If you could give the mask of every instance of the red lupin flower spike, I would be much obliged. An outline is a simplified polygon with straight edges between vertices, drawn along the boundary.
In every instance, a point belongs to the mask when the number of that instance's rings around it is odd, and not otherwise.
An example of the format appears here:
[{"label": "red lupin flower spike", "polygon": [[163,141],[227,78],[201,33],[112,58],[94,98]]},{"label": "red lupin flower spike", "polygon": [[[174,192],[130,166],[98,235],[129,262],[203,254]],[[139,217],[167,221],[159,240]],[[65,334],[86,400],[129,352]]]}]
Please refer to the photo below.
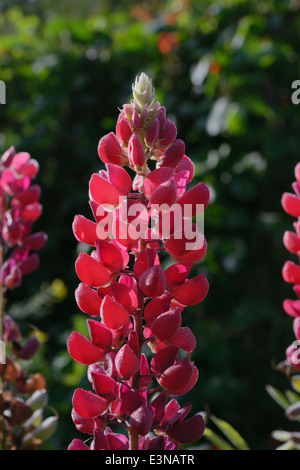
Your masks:
[{"label": "red lupin flower spike", "polygon": [[[98,153],[106,168],[92,175],[89,185],[89,195],[94,221],[75,215],[73,229],[75,238],[90,247],[88,252],[80,253],[75,264],[76,272],[81,282],[75,292],[77,304],[84,313],[93,317],[88,321],[89,339],[74,330],[67,342],[68,351],[73,359],[88,366],[88,377],[92,390],[78,389],[74,391],[72,418],[78,431],[94,435],[89,447],[76,437],[70,444],[69,450],[175,450],[178,444],[192,443],[202,436],[205,426],[201,413],[187,419],[191,404],[180,406],[173,397],[185,395],[196,384],[199,372],[190,356],[196,346],[196,338],[186,323],[185,307],[201,302],[208,292],[208,281],[202,273],[197,276],[190,275],[194,263],[204,257],[206,250],[206,241],[197,223],[209,202],[209,190],[203,182],[189,188],[194,172],[194,165],[186,154],[185,142],[177,138],[176,125],[167,118],[165,108],[156,102],[151,81],[143,72],[133,84],[133,100],[120,111],[116,126],[116,134],[111,132],[100,140]],[[159,253],[165,249],[173,261],[165,270]],[[114,425],[121,425],[128,431],[126,436],[114,433]],[[132,181],[126,170],[126,165],[136,174]],[[161,392],[152,398],[152,392],[157,390]]]}]

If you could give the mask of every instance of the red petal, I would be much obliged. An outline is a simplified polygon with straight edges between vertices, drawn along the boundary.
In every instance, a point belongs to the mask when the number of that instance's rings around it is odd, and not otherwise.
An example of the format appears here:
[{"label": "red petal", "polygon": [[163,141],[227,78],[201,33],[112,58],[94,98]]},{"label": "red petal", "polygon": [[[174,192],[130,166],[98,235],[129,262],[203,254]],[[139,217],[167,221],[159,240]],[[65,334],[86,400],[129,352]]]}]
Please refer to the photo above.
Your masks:
[{"label": "red petal", "polygon": [[167,167],[162,167],[164,168],[159,168],[151,172],[144,180],[143,187],[144,193],[146,197],[150,197],[151,195],[158,186],[163,183],[171,179],[171,178],[173,174],[173,170],[172,169]]},{"label": "red petal", "polygon": [[165,407],[164,415],[162,421],[161,420],[161,425],[163,428],[167,427],[169,423],[173,421],[175,416],[177,415],[180,410],[180,405],[174,398],[169,401]]},{"label": "red petal", "polygon": [[282,197],[281,202],[282,206],[286,213],[290,215],[295,217],[299,217],[300,215],[300,200],[296,195],[289,193],[284,193]]},{"label": "red petal", "polygon": [[147,388],[150,384],[152,380],[151,373],[150,375],[150,370],[147,358],[142,352],[140,359],[140,374],[144,376],[140,378],[140,388]]},{"label": "red petal", "polygon": [[173,287],[172,293],[175,299],[183,305],[195,305],[203,300],[207,294],[209,285],[207,280],[204,275],[200,275],[192,279],[186,281],[181,285]]},{"label": "red petal", "polygon": [[138,408],[143,404],[144,404],[145,400],[143,396],[143,392],[139,390],[135,389],[131,389],[125,386],[126,385],[121,385],[121,387],[120,391],[122,407],[126,414],[130,414]]},{"label": "red petal", "polygon": [[97,429],[95,429],[93,435],[94,433],[94,438],[92,442],[91,443],[90,449],[93,450],[108,450],[108,445],[106,437],[102,432]]},{"label": "red petal", "polygon": [[300,284],[300,266],[290,261],[286,261],[283,267],[282,271],[282,275],[285,282],[296,284]]},{"label": "red petal", "polygon": [[132,377],[135,373],[139,371],[139,362],[135,354],[127,344],[124,344],[117,354],[115,360],[115,365],[119,374],[121,378],[127,380]]},{"label": "red petal", "polygon": [[176,194],[177,198],[179,198],[185,193],[187,184],[188,184],[189,178],[189,172],[187,171],[180,171],[182,172],[175,173],[173,177],[173,179],[176,185],[177,189]]},{"label": "red petal", "polygon": [[31,250],[35,251],[39,250],[44,247],[48,239],[47,234],[44,232],[38,232],[25,237],[23,241],[24,245],[28,245],[30,249]]},{"label": "red petal", "polygon": [[83,418],[77,414],[73,407],[71,414],[72,420],[77,430],[80,432],[92,435],[94,431],[95,423],[93,418]]},{"label": "red petal", "polygon": [[176,346],[172,345],[166,347],[162,349],[154,355],[151,361],[151,370],[154,375],[159,375],[161,374],[167,369],[173,365],[177,357],[178,349],[180,349]]},{"label": "red petal", "polygon": [[117,329],[121,328],[127,323],[129,319],[129,315],[127,310],[120,304],[116,302],[109,296],[105,296],[102,302],[101,307],[100,315],[102,320],[108,328]]},{"label": "red petal", "polygon": [[144,436],[151,430],[153,419],[153,414],[151,408],[149,408],[144,405],[142,405],[142,406],[135,410],[131,415],[129,419],[129,423],[130,425],[137,434]]},{"label": "red petal", "polygon": [[133,289],[131,289],[126,285],[122,283],[118,282],[118,283],[115,282],[111,284],[111,292],[113,297],[115,301],[123,306],[131,313],[135,312],[138,306],[138,303],[136,294]]},{"label": "red petal", "polygon": [[94,391],[100,396],[107,400],[108,401],[112,401],[116,399],[117,394],[118,386],[114,379],[104,374],[100,374],[95,372],[92,372],[93,386]]},{"label": "red petal", "polygon": [[133,248],[137,248],[138,244],[139,236],[138,232],[134,225],[132,225],[118,218],[113,220],[113,235],[117,242],[118,242],[124,247],[128,250],[130,250]]},{"label": "red petal", "polygon": [[36,254],[32,254],[26,259],[20,263],[19,267],[23,275],[29,274],[33,272],[38,268],[39,264],[39,256]]},{"label": "red petal", "polygon": [[102,137],[98,145],[98,154],[101,160],[105,163],[111,163],[117,165],[122,165],[126,164],[127,158],[123,155],[122,150],[118,141],[114,133],[112,132]]},{"label": "red petal", "polygon": [[175,309],[167,312],[163,313],[155,319],[151,326],[151,331],[159,340],[163,341],[167,340],[173,336],[178,330],[181,324],[181,313],[179,309]]},{"label": "red petal", "polygon": [[291,253],[296,254],[300,251],[300,239],[295,233],[290,231],[286,231],[284,234],[283,238],[283,242],[286,249],[291,252]]},{"label": "red petal", "polygon": [[164,415],[166,403],[166,397],[165,393],[161,392],[149,405],[152,410],[153,414],[153,425],[157,427],[160,423]]},{"label": "red petal", "polygon": [[37,174],[39,170],[39,166],[38,162],[34,159],[30,159],[27,164],[26,164],[19,169],[18,172],[20,174],[24,176],[35,177]]},{"label": "red petal", "polygon": [[80,242],[82,242],[94,247],[97,239],[97,224],[81,215],[76,215],[73,222],[72,227],[75,238]]},{"label": "red petal", "polygon": [[160,264],[159,259],[157,255],[157,249],[147,248],[138,256],[133,266],[133,270],[136,277],[140,278],[145,271],[154,266]]},{"label": "red petal", "polygon": [[300,300],[298,300],[286,299],[283,303],[283,307],[285,311],[289,316],[294,317],[300,316]]},{"label": "red petal", "polygon": [[113,433],[111,432],[107,432],[106,436],[109,448],[109,450],[121,450],[119,451],[129,450],[129,443],[127,438],[125,435]]},{"label": "red petal", "polygon": [[177,131],[176,127],[174,123],[167,119],[166,118],[164,128],[160,131],[159,136],[159,146],[162,147],[166,147],[170,145],[176,137]]},{"label": "red petal", "polygon": [[94,363],[102,359],[106,351],[101,350],[90,341],[78,332],[72,332],[67,341],[67,348],[70,355],[74,360],[80,363],[85,365],[89,365]]},{"label": "red petal", "polygon": [[130,138],[128,144],[128,156],[130,164],[134,167],[142,168],[145,163],[145,155],[142,143],[137,133],[134,133]]},{"label": "red petal", "polygon": [[10,146],[3,154],[1,157],[1,163],[2,163],[4,167],[8,167],[12,162],[14,156],[16,155],[16,151],[14,146]]},{"label": "red petal", "polygon": [[[172,257],[176,258],[180,262],[185,262],[190,261],[194,262],[198,261],[204,257],[206,253],[207,245],[204,235],[200,233],[195,223],[190,223],[189,221],[185,221],[183,227],[174,232],[171,236],[166,236],[165,245],[166,250],[170,253]],[[162,234],[168,228],[162,218],[161,226]]]},{"label": "red petal", "polygon": [[298,317],[294,319],[293,326],[294,333],[296,337],[296,339],[300,341],[300,317]]},{"label": "red petal", "polygon": [[99,322],[94,320],[88,319],[87,322],[88,327],[90,336],[92,343],[102,350],[109,351],[112,345],[112,333],[109,328],[103,324]]},{"label": "red petal", "polygon": [[128,196],[129,192],[131,191],[132,183],[131,179],[127,171],[120,167],[113,164],[107,163],[106,165],[108,176],[109,181],[112,183],[115,188],[117,188],[121,195],[126,196]]},{"label": "red petal", "polygon": [[[180,198],[175,202],[183,208],[184,214],[188,217],[194,216],[201,213],[207,206],[209,201],[209,191],[207,187],[204,183],[200,182],[195,186],[188,191]],[[186,210],[185,206],[191,206],[190,212],[185,212]]]},{"label": "red petal", "polygon": [[102,240],[98,240],[96,243],[98,257],[100,262],[112,273],[116,273],[123,269],[123,265],[124,259],[120,249],[119,249],[114,245],[106,241]]},{"label": "red petal", "polygon": [[193,369],[191,364],[188,359],[183,359],[183,360],[165,370],[159,378],[158,381],[161,386],[165,391],[174,395],[178,395],[181,393],[177,393],[184,387],[188,386],[192,378]]},{"label": "red petal", "polygon": [[19,152],[13,156],[12,166],[17,170],[21,169],[25,164],[27,164],[30,159],[30,154],[27,152]]},{"label": "red petal", "polygon": [[100,397],[89,391],[86,391],[82,389],[76,389],[73,395],[72,404],[75,411],[78,415],[84,418],[92,418],[100,415],[107,410],[108,404],[106,400]]},{"label": "red petal", "polygon": [[72,440],[68,447],[68,450],[90,450],[90,448],[84,443],[79,439],[76,438]]},{"label": "red petal", "polygon": [[85,253],[80,253],[75,263],[75,268],[77,275],[82,282],[92,287],[99,287],[103,286],[111,281],[111,276],[107,269],[93,258]]},{"label": "red petal", "polygon": [[185,152],[185,144],[182,140],[178,139],[177,139],[173,141],[173,142],[168,148],[165,152],[161,159],[159,163],[160,167],[164,167],[165,166],[173,168],[175,168],[179,163],[183,157]]},{"label": "red petal", "polygon": [[148,128],[145,136],[145,140],[148,146],[151,147],[155,144],[158,138],[160,127],[159,120],[156,118],[154,118]]},{"label": "red petal", "polygon": [[165,270],[166,284],[167,289],[170,289],[176,285],[181,284],[186,280],[189,273],[193,265],[192,261],[184,263],[180,263],[172,265]]},{"label": "red petal", "polygon": [[134,331],[134,330],[129,333],[128,340],[127,344],[132,350],[137,357],[139,353],[139,340],[137,331]]},{"label": "red petal", "polygon": [[78,307],[85,313],[92,316],[100,316],[100,310],[102,299],[95,290],[83,283],[80,283],[75,292],[75,297]]},{"label": "red petal", "polygon": [[[185,394],[194,387],[198,379],[198,370],[196,366],[192,364],[192,375],[191,380],[182,387],[176,390],[174,394],[178,396],[184,395]],[[172,393],[171,390],[170,393]]]},{"label": "red petal", "polygon": [[300,181],[300,161],[296,166],[294,171],[296,180],[299,181]]},{"label": "red petal", "polygon": [[33,222],[37,220],[40,216],[42,212],[42,206],[39,202],[35,202],[26,206],[20,210],[20,217],[22,221],[27,222]]},{"label": "red petal", "polygon": [[154,320],[160,315],[164,312],[168,311],[170,307],[170,302],[171,298],[169,294],[163,294],[162,296],[154,298],[154,299],[147,303],[147,304],[144,309],[144,318],[148,325],[151,325]]},{"label": "red petal", "polygon": [[12,207],[23,206],[25,206],[34,202],[38,201],[41,195],[41,189],[39,185],[32,185],[31,187],[17,194],[11,201]]},{"label": "red petal", "polygon": [[112,210],[120,205],[123,201],[124,197],[120,191],[110,182],[98,174],[93,174],[90,180],[89,185],[89,189],[91,198],[106,209],[108,210]]},{"label": "red petal", "polygon": [[164,293],[166,286],[166,282],[164,273],[159,266],[153,266],[144,272],[140,278],[139,282],[139,286],[142,291],[149,297],[156,297],[160,296]]},{"label": "red petal", "polygon": [[171,205],[175,202],[177,191],[177,187],[175,181],[171,179],[159,185],[155,190],[150,197],[149,202],[151,206],[156,205],[160,206],[161,204],[165,204],[169,206],[173,206]]},{"label": "red petal", "polygon": [[194,165],[190,158],[185,155],[184,155],[180,162],[179,163],[174,170],[175,173],[178,173],[184,171],[188,171],[189,173],[188,183],[191,182],[192,179],[194,174]]},{"label": "red petal", "polygon": [[189,352],[190,353],[195,349],[196,345],[196,339],[189,327],[181,327],[172,337],[168,339],[169,344],[170,343],[178,346],[185,351]]},{"label": "red petal", "polygon": [[204,432],[205,428],[205,423],[201,415],[198,414],[180,423],[178,423],[170,427],[167,431],[167,435],[173,440],[180,444],[189,444],[194,442],[201,438]]},{"label": "red petal", "polygon": [[127,144],[128,144],[128,141],[132,134],[132,131],[129,120],[125,117],[120,115],[116,127],[116,132],[118,140],[122,143]]}]

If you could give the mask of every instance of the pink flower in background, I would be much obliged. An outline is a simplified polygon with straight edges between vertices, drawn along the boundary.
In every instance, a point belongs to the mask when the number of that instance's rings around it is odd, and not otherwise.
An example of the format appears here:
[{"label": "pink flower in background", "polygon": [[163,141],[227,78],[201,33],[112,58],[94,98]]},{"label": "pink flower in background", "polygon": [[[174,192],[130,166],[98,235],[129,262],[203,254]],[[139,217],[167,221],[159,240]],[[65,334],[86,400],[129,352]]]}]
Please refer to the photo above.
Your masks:
[{"label": "pink flower in background", "polygon": [[[298,263],[289,260],[285,262],[282,271],[283,280],[288,283],[294,284],[293,289],[296,295],[297,299],[286,299],[283,304],[283,308],[288,315],[294,318],[293,324],[293,328],[295,336],[295,340],[287,349],[286,354],[287,362],[293,367],[300,370],[300,327],[300,267]],[[286,231],[283,238],[284,247],[292,254],[297,256],[299,260],[300,252],[300,169],[300,163],[298,163],[295,168],[295,175],[296,181],[291,185],[295,193],[284,193],[281,200],[282,206],[286,213],[298,219],[293,223],[294,231]]]},{"label": "pink flower in background", "polygon": [[[1,235],[1,244],[3,252],[0,273],[0,282],[8,289],[13,289],[19,286],[22,282],[22,276],[31,273],[39,267],[39,257],[37,253],[31,253],[41,249],[45,244],[47,240],[47,235],[43,232],[39,232],[32,234],[32,228],[34,223],[40,216],[42,212],[42,207],[39,201],[41,190],[39,185],[31,183],[39,171],[39,166],[37,161],[31,158],[27,152],[22,152],[16,153],[15,148],[12,146],[3,154],[0,160],[0,213]],[[4,256],[4,246],[11,250]]]},{"label": "pink flower in background", "polygon": [[31,273],[39,267],[39,257],[37,253],[45,244],[48,236],[43,232],[33,232],[33,224],[40,216],[42,212],[42,207],[39,201],[41,194],[41,189],[39,185],[32,183],[39,170],[39,164],[25,152],[16,153],[15,149],[12,145],[0,158],[0,224],[1,228],[0,243],[0,282],[1,286],[0,313],[0,327],[1,353],[5,345],[0,365],[0,386],[1,418],[0,441],[2,450],[19,450],[28,449],[33,450],[39,448],[46,439],[52,435],[56,428],[58,417],[53,415],[43,419],[43,412],[48,400],[45,377],[40,373],[28,374],[24,362],[32,359],[39,348],[40,343],[36,334],[31,335],[25,342],[18,326],[5,311],[6,300],[5,293],[8,289],[12,290],[21,285],[23,276]]}]

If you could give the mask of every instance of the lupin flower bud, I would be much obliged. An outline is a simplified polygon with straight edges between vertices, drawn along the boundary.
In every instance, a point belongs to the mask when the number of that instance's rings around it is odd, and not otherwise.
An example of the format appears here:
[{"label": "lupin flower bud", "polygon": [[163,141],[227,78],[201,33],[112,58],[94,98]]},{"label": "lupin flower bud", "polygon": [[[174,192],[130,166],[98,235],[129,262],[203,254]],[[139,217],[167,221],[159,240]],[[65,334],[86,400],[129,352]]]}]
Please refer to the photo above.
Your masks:
[{"label": "lupin flower bud", "polygon": [[146,145],[147,143],[148,147],[152,147],[157,141],[159,133],[160,127],[159,121],[158,118],[154,118],[147,129],[145,137]]},{"label": "lupin flower bud", "polygon": [[[208,282],[203,274],[188,278],[194,262],[204,257],[207,243],[193,220],[208,205],[209,193],[205,183],[200,183],[186,192],[187,185],[192,179],[195,167],[185,153],[185,142],[176,138],[176,125],[166,118],[166,109],[154,100],[154,91],[151,80],[142,73],[133,84],[133,100],[122,108],[116,126],[117,139],[112,132],[100,140],[99,153],[107,168],[92,176],[89,189],[90,203],[95,221],[76,215],[73,224],[75,239],[95,249],[90,253],[80,253],[75,264],[76,272],[81,282],[75,292],[76,301],[81,311],[93,318],[88,320],[89,338],[75,331],[68,337],[67,346],[69,353],[75,361],[89,366],[87,374],[93,391],[76,390],[73,397],[72,418],[77,429],[81,432],[94,435],[89,447],[76,437],[69,446],[69,450],[175,450],[178,444],[192,443],[201,437],[205,427],[203,419],[199,414],[187,419],[191,405],[180,406],[172,397],[184,395],[194,386],[198,378],[198,371],[190,357],[196,346],[196,339],[189,327],[184,325],[184,307],[201,302],[207,294]],[[108,211],[112,216],[112,229],[105,232],[104,237],[100,236],[103,219],[96,216],[100,207],[106,219]],[[161,265],[160,253],[163,249],[171,255],[173,263],[165,271]],[[113,426],[121,423],[129,437],[112,432]],[[168,236],[164,235],[164,215],[170,216]],[[137,173],[132,181],[125,169],[119,166],[128,166]],[[156,161],[156,168],[151,171],[146,162],[151,159]],[[161,393],[153,400],[150,395],[153,387]],[[179,211],[179,220],[172,216],[175,206]],[[153,218],[156,222],[155,227],[148,227]],[[189,206],[188,216],[184,213],[185,206]],[[153,355],[151,359],[147,353],[147,347]],[[153,432],[158,432],[159,436],[153,438]]]},{"label": "lupin flower bud", "polygon": [[174,123],[167,119],[166,118],[164,126],[161,130],[159,134],[158,141],[159,139],[159,144],[163,149],[168,147],[174,140],[176,137],[177,132],[176,127]]},{"label": "lupin flower bud", "polygon": [[142,143],[138,135],[139,134],[134,133],[130,138],[128,144],[128,153],[129,163],[130,163],[132,167],[139,169],[143,167],[145,163],[145,155]]},{"label": "lupin flower bud", "polygon": [[165,152],[161,159],[160,158],[159,167],[165,166],[167,167],[176,168],[177,166],[180,162],[184,155],[185,151],[185,145],[183,141],[179,139],[175,139]]},{"label": "lupin flower bud", "polygon": [[132,134],[132,131],[130,123],[128,118],[124,115],[120,114],[116,127],[116,134],[119,141],[123,144],[127,145],[128,141]]},{"label": "lupin flower bud", "polygon": [[124,166],[128,161],[121,148],[120,144],[117,139],[114,133],[112,132],[100,139],[98,147],[98,154],[101,160],[105,163],[111,163],[117,165]]},{"label": "lupin flower bud", "polygon": [[134,100],[139,107],[143,109],[145,105],[150,107],[154,99],[155,93],[151,80],[145,73],[141,73],[136,79],[134,84],[132,88]]},{"label": "lupin flower bud", "polygon": [[142,127],[142,119],[138,113],[137,112],[135,108],[132,115],[131,123],[132,122],[133,127],[137,130],[141,129]]}]

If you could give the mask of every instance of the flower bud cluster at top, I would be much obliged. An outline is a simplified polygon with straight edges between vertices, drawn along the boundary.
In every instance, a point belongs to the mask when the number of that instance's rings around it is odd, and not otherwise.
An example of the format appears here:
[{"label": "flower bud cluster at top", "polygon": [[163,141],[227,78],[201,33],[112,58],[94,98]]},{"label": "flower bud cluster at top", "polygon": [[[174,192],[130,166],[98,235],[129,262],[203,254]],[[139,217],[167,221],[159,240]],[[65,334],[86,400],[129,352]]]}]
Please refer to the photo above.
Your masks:
[{"label": "flower bud cluster at top", "polygon": [[[182,406],[175,400],[193,388],[198,378],[198,371],[190,356],[196,346],[196,338],[186,323],[184,312],[185,306],[196,305],[204,299],[208,290],[208,282],[203,274],[189,279],[189,274],[194,263],[204,257],[207,248],[204,237],[192,220],[201,206],[204,210],[209,202],[209,190],[203,182],[186,189],[193,177],[194,165],[185,152],[185,143],[176,137],[176,125],[167,118],[165,108],[155,101],[151,80],[143,73],[137,78],[133,87],[133,100],[120,111],[115,131],[101,138],[98,148],[99,157],[105,165],[105,169],[93,174],[89,183],[89,202],[95,222],[80,215],[74,216],[73,231],[77,240],[91,246],[91,253],[81,252],[74,266],[80,282],[75,294],[76,301],[81,311],[90,316],[87,320],[89,338],[74,330],[67,340],[68,353],[75,361],[88,366],[87,374],[92,390],[76,389],[72,401],[72,419],[78,431],[93,436],[89,446],[76,437],[69,446],[69,450],[175,450],[179,444],[191,444],[202,436],[205,426],[201,413],[187,418],[192,406],[188,403]],[[170,214],[171,234],[166,240],[162,236],[161,218],[175,203],[183,207],[187,204],[191,206],[190,219],[182,218],[181,225],[189,223],[193,226],[194,239],[202,241],[190,250],[184,235],[178,237]],[[114,225],[122,225],[123,236],[104,239],[97,237],[98,229],[106,218],[106,208],[114,212]],[[165,203],[167,207],[158,213],[155,227],[148,228],[152,205]],[[145,231],[140,238],[131,237],[130,227],[135,224],[146,220]],[[129,216],[125,221],[122,215],[125,203],[130,207],[139,206],[139,218]],[[162,270],[160,256],[164,249],[174,263]],[[128,173],[124,166],[131,168]],[[130,176],[133,171],[133,181]]]},{"label": "flower bud cluster at top", "polygon": [[[293,289],[298,299],[286,299],[283,303],[283,307],[286,313],[294,319],[293,324],[293,328],[296,339],[286,350],[286,358],[289,364],[294,368],[300,370],[300,343],[296,343],[300,341],[300,265],[294,262],[289,260],[285,262],[282,271],[283,279],[288,283],[294,284]],[[298,219],[293,223],[294,231],[287,231],[284,233],[283,240],[284,245],[287,250],[294,255],[300,256],[300,161],[295,168],[295,175],[296,181],[291,185],[295,193],[284,193],[281,200],[282,206],[286,213]]]}]

